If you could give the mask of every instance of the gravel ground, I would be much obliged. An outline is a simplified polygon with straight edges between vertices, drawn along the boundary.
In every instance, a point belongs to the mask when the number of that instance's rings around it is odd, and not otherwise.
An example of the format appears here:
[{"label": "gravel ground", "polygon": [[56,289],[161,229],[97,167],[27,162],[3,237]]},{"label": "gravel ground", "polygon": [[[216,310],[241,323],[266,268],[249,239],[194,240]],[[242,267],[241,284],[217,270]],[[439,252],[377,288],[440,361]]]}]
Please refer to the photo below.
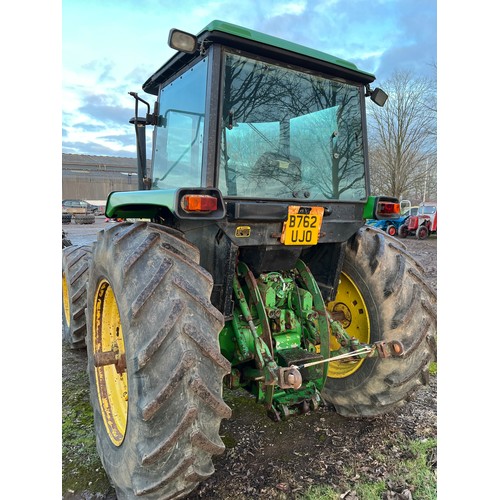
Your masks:
[{"label": "gravel ground", "polygon": [[[397,463],[405,459],[408,452],[400,445],[403,438],[422,442],[437,438],[437,381],[435,376],[430,376],[430,384],[416,394],[413,400],[397,413],[369,419],[347,419],[326,408],[279,423],[270,422],[263,407],[257,404],[243,391],[229,391],[224,397],[233,410],[232,419],[222,422],[221,435],[226,445],[226,453],[214,459],[215,473],[186,498],[193,500],[201,498],[222,500],[243,499],[301,499],[311,485],[329,486],[342,493],[337,497],[346,500],[363,499],[355,493],[357,480],[374,481],[386,480],[387,486],[383,499],[411,499],[412,486],[401,477],[397,484],[389,479]],[[422,241],[411,236],[403,241],[409,251],[423,266],[430,285],[437,290],[437,236]],[[88,244],[95,240],[97,232],[113,223],[106,223],[104,217],[98,217],[95,224],[83,226],[72,224],[62,226],[72,244]],[[85,372],[86,357],[84,352],[75,352],[63,347],[63,380]],[[63,499],[115,499],[113,491],[109,486],[99,492],[79,491],[63,491]],[[436,449],[428,457],[428,467],[433,470],[437,467]],[[436,498],[435,493],[425,497],[412,497],[416,500],[428,500]],[[82,376],[82,384],[87,380]]]}]

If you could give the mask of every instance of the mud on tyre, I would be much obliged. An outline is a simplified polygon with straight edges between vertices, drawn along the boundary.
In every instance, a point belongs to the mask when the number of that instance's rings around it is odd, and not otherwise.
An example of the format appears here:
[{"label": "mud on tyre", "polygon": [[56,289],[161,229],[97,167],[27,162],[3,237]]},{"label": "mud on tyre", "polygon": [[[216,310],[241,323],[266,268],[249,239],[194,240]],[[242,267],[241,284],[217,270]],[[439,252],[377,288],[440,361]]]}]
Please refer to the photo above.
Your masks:
[{"label": "mud on tyre", "polygon": [[219,353],[218,334],[223,325],[223,316],[209,301],[213,282],[211,277],[199,264],[199,251],[176,231],[160,225],[143,222],[133,223],[124,222],[98,234],[89,275],[87,320],[89,325],[87,339],[91,402],[93,406],[98,453],[119,498],[167,499],[185,495],[214,472],[212,456],[224,452],[224,445],[219,436],[220,419],[230,417],[231,411],[222,398],[222,379],[230,369],[230,363]]},{"label": "mud on tyre", "polygon": [[62,253],[62,307],[63,339],[68,343],[71,348],[85,348],[86,326],[85,310],[87,303],[87,288],[89,261],[91,257],[92,250],[91,246],[85,245],[74,245],[63,248]]},{"label": "mud on tyre", "polygon": [[423,270],[419,263],[406,252],[404,245],[395,239],[374,228],[363,227],[347,243],[341,280],[349,281],[352,286],[351,295],[358,291],[359,297],[346,300],[342,307],[350,308],[353,314],[352,323],[356,324],[355,315],[359,314],[358,328],[367,332],[357,332],[348,327],[347,332],[368,342],[398,340],[404,344],[405,352],[401,358],[366,358],[349,371],[334,370],[332,362],[323,393],[324,398],[335,406],[338,413],[348,417],[380,415],[401,406],[420,387],[428,383],[429,365],[436,357],[436,297],[433,291],[422,278]]}]

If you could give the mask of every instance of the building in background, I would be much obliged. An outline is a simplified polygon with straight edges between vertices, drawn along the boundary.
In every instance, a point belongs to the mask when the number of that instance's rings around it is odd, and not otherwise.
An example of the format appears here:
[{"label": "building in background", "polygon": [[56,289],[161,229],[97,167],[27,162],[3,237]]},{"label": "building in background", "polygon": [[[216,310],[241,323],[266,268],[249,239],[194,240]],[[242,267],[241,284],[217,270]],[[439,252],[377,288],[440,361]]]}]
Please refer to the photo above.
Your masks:
[{"label": "building in background", "polygon": [[[138,189],[137,162],[136,158],[114,157],[73,154],[62,153],[62,199],[82,199],[92,203],[96,201],[106,202],[109,192],[116,191],[130,191]],[[150,171],[150,159],[147,163],[148,171]]]}]

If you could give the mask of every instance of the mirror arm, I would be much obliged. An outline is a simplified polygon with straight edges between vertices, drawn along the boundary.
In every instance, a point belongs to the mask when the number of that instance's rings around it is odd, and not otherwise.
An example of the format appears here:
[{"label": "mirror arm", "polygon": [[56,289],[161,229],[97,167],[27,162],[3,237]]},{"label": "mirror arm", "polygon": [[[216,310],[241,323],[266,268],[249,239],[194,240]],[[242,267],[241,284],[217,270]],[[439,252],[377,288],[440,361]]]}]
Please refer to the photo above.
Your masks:
[{"label": "mirror arm", "polygon": [[158,124],[158,103],[156,100],[154,107],[154,111],[152,115],[150,112],[150,104],[146,101],[138,96],[137,92],[128,92],[135,100],[135,120],[139,119],[138,118],[138,105],[139,101],[147,106],[147,110],[145,122],[145,125],[154,125]]}]

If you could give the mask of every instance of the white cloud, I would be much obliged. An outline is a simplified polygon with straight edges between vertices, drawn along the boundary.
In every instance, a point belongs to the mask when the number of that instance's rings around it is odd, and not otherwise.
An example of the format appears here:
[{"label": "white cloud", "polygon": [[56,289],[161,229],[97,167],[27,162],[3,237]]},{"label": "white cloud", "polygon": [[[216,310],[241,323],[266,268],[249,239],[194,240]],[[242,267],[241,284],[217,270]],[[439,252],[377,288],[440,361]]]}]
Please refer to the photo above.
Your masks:
[{"label": "white cloud", "polygon": [[300,15],[305,11],[306,7],[306,1],[304,0],[302,1],[291,2],[285,3],[280,3],[274,6],[270,11],[270,17],[279,16],[285,14]]},{"label": "white cloud", "polygon": [[[405,60],[417,67],[420,60],[432,60],[432,54],[428,54],[434,43],[432,21],[435,17],[435,0],[423,0],[408,2],[387,0],[208,0],[202,4],[194,0],[188,0],[174,7],[169,0],[144,0],[138,8],[136,2],[102,2],[98,0],[88,0],[65,4],[63,23],[62,80],[62,107],[65,132],[64,143],[70,136],[75,145],[80,139],[90,144],[94,138],[100,144],[114,149],[119,140],[110,145],[113,130],[130,133],[128,121],[133,112],[134,103],[127,91],[136,91],[151,104],[153,99],[141,92],[143,82],[174,54],[167,44],[168,31],[173,27],[196,33],[214,19],[219,19],[321,50],[355,63],[360,69],[373,72],[380,78],[401,63],[402,55],[393,52],[388,56],[391,47],[399,47],[410,40],[420,52],[413,52],[410,60],[404,52]],[[423,23],[431,34],[423,33],[421,27]],[[91,135],[98,129],[103,130],[103,135]]]}]

